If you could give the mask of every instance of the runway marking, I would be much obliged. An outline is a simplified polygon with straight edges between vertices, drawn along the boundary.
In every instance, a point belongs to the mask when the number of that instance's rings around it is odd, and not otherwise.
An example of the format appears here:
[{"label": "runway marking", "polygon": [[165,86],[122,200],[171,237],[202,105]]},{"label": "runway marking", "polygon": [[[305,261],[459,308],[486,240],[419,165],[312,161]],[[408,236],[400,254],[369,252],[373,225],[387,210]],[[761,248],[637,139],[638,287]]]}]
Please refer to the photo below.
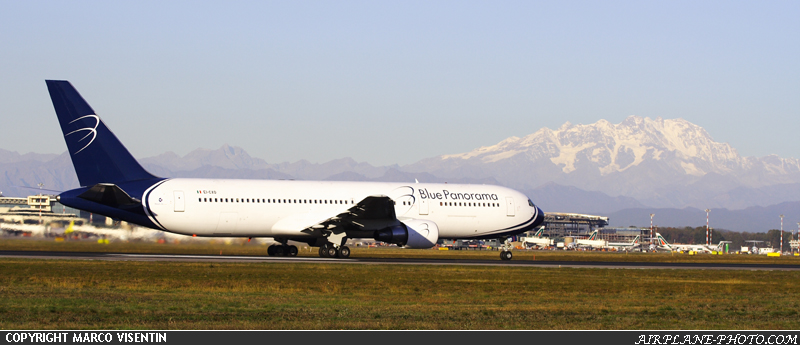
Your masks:
[{"label": "runway marking", "polygon": [[481,260],[393,258],[350,258],[346,259],[313,257],[285,257],[218,255],[113,253],[67,252],[15,251],[0,251],[0,257],[15,258],[88,260],[149,261],[198,262],[252,262],[275,263],[323,263],[356,264],[425,265],[446,265],[524,267],[555,268],[590,268],[613,269],[695,269],[704,270],[708,269],[719,270],[777,270],[796,271],[800,270],[800,265],[760,264],[749,264],[733,263],[727,264],[703,263],[627,262],[569,261],[523,261]]}]

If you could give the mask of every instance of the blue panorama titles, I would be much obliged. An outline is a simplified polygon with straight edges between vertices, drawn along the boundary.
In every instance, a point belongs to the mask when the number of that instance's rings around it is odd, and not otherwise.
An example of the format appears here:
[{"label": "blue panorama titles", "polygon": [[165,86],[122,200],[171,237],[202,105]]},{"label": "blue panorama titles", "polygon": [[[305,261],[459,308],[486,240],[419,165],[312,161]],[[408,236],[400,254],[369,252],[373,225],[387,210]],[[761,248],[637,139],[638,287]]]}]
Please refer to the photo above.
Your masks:
[{"label": "blue panorama titles", "polygon": [[485,193],[481,194],[477,193],[452,193],[447,190],[442,190],[442,192],[430,192],[425,188],[418,190],[420,195],[420,199],[428,199],[451,200],[494,200],[494,201],[498,200],[497,194],[491,194]]}]

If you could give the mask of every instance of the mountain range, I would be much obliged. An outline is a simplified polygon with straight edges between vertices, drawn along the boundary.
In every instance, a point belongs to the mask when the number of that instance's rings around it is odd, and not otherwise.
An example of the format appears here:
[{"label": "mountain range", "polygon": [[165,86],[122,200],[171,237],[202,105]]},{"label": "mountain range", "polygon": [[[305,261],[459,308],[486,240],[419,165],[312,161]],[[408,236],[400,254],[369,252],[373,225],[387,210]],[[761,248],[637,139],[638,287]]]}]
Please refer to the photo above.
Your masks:
[{"label": "mountain range", "polygon": [[[611,225],[649,225],[649,213],[671,215],[662,219],[684,223],[662,223],[663,226],[698,226],[697,214],[706,208],[717,210],[714,214],[724,214],[723,209],[736,214],[787,212],[800,198],[800,160],[772,155],[764,157],[743,157],[727,143],[715,142],[704,129],[683,119],[653,119],[631,116],[616,125],[603,120],[587,125],[566,123],[556,130],[543,128],[525,137],[510,137],[493,146],[481,147],[469,152],[432,157],[404,166],[373,166],[347,157],[319,164],[302,160],[292,163],[270,163],[251,156],[241,148],[225,145],[216,150],[197,149],[182,157],[172,152],[141,159],[142,166],[157,176],[172,177],[243,178],[322,180],[475,183],[505,185],[525,192],[546,211],[591,213],[611,216]],[[44,189],[60,191],[78,187],[78,182],[68,154],[21,154],[0,149],[0,190],[7,196],[22,196],[35,193],[39,182]],[[729,224],[726,229],[740,231],[758,231],[757,224]]]}]

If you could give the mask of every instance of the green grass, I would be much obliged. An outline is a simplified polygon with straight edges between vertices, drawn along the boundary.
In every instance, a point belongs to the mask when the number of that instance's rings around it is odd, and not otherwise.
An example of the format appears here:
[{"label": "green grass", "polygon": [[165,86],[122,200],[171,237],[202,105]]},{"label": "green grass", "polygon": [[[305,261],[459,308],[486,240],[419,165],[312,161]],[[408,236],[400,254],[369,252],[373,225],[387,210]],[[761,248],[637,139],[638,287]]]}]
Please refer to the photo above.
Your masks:
[{"label": "green grass", "polygon": [[[0,258],[0,328],[7,329],[796,329],[800,328],[800,271],[662,270],[446,266],[370,265],[282,263],[199,263],[10,259]],[[495,260],[498,252],[455,252],[360,249],[352,255],[408,255],[421,252],[435,257],[472,256]],[[243,254],[263,254],[264,246],[198,244],[193,250],[241,249]],[[535,253],[553,259],[574,258],[573,254]],[[151,244],[125,244],[127,249],[160,248]],[[617,258],[625,254],[589,253],[600,258]],[[195,246],[161,245],[177,252]],[[83,244],[112,250],[114,245]],[[2,249],[9,250],[9,241],[1,240]],[[515,259],[528,255],[520,251]]]}]

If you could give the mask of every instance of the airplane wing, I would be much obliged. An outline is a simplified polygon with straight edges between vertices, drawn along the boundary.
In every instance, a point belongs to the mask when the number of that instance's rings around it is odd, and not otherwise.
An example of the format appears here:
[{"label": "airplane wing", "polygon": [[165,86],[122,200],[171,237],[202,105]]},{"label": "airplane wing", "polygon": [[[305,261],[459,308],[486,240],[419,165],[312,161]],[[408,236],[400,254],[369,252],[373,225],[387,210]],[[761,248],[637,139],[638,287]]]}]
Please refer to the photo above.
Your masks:
[{"label": "airplane wing", "polygon": [[345,231],[373,231],[382,229],[397,222],[393,200],[387,196],[379,195],[367,197],[345,211],[336,213],[302,213],[283,218],[273,226],[272,230],[275,235],[284,235],[289,236],[304,232],[312,232],[316,230],[328,230],[338,233]]},{"label": "airplane wing", "polygon": [[393,200],[387,196],[369,196],[361,201],[346,212],[340,214],[335,217],[338,223],[349,223],[363,228],[365,223],[372,223],[393,222],[397,220],[395,212],[395,205]]}]

